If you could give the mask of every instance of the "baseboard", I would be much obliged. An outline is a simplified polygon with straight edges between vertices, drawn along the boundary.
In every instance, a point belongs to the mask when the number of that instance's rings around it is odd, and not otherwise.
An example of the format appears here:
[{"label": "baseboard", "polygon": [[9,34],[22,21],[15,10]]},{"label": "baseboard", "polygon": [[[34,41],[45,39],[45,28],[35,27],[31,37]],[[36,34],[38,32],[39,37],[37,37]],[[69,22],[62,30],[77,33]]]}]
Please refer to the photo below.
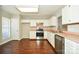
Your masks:
[{"label": "baseboard", "polygon": [[0,42],[0,45],[2,45],[12,40],[11,39],[4,41]]},{"label": "baseboard", "polygon": [[2,45],[10,41],[15,40],[19,40],[17,39],[11,39],[4,41],[0,42],[0,45]]}]

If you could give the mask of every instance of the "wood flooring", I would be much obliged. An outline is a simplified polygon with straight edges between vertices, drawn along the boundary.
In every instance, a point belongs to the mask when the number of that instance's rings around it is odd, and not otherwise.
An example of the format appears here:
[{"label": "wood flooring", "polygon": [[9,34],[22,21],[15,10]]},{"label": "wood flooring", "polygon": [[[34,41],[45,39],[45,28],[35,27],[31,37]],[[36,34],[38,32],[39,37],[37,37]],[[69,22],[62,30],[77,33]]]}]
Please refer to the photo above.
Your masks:
[{"label": "wood flooring", "polygon": [[41,40],[33,39],[21,39],[20,41],[18,40],[13,40],[6,43],[0,46],[0,54],[55,54],[55,52],[53,48],[47,40],[48,39],[39,39]]}]

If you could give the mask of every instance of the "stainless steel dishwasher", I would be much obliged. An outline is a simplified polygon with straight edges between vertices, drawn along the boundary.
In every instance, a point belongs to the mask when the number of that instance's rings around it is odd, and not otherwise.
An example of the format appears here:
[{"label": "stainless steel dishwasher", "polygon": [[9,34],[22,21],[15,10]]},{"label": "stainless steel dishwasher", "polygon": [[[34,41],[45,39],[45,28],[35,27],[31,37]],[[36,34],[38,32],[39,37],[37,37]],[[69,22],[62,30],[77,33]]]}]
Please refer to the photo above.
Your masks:
[{"label": "stainless steel dishwasher", "polygon": [[64,53],[65,49],[64,51],[65,47],[64,49],[65,44],[65,40],[64,37],[60,36],[56,34],[55,37],[55,49],[58,55],[59,54],[64,54]]}]

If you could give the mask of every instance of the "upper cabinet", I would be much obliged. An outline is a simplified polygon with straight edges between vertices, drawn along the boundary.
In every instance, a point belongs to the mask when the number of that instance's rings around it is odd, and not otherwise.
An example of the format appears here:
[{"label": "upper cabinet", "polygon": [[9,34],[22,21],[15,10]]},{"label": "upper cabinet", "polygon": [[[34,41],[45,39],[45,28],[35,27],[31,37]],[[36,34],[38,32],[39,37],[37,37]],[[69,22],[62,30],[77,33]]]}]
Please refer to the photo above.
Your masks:
[{"label": "upper cabinet", "polygon": [[69,18],[69,16],[68,18],[69,14],[68,12],[70,11],[68,11],[69,7],[67,6],[66,6],[62,9],[62,24],[65,24],[69,22],[67,22]]},{"label": "upper cabinet", "polygon": [[57,26],[58,25],[57,21],[57,17],[56,16],[53,16],[50,18],[50,22],[51,26]]},{"label": "upper cabinet", "polygon": [[76,6],[70,5],[69,6],[65,6],[62,10],[62,24],[68,24],[75,23],[79,23],[79,6],[74,5]]}]

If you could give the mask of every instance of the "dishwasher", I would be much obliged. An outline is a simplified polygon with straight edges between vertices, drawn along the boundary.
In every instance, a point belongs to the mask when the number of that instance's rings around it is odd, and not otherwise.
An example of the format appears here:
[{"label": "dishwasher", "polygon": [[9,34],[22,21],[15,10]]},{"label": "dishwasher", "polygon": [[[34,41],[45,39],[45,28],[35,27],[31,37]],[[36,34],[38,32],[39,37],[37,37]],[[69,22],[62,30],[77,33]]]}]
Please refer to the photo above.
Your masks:
[{"label": "dishwasher", "polygon": [[61,36],[56,34],[55,37],[55,49],[58,55],[59,54],[64,54],[65,48],[64,49],[65,44],[65,40],[64,37]]}]

